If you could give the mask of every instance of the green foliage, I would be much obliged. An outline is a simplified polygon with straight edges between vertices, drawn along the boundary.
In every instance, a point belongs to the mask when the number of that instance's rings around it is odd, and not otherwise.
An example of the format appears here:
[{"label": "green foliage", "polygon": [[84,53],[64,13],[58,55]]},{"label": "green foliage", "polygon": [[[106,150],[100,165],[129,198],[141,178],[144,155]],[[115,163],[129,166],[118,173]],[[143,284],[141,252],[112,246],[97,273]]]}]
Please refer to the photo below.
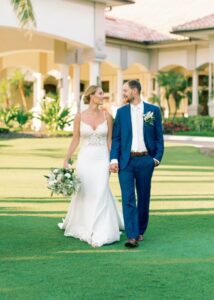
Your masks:
[{"label": "green foliage", "polygon": [[12,5],[18,19],[22,28],[26,28],[29,29],[36,26],[36,23],[34,14],[32,4],[30,0],[11,0],[11,5]]},{"label": "green foliage", "polygon": [[19,93],[22,101],[22,105],[25,109],[27,111],[27,98],[28,96],[29,98],[33,91],[33,82],[26,81],[25,79],[27,74],[24,73],[18,69],[14,71],[14,72],[10,78],[5,78],[1,80],[0,85],[0,101],[3,105],[7,107],[11,106],[12,102],[11,99],[11,95],[13,90],[17,90]]},{"label": "green foliage", "polygon": [[31,82],[25,81],[24,84],[24,88],[23,86],[24,90],[24,93],[25,97],[30,97],[31,93],[32,95],[33,89],[33,82]]},{"label": "green foliage", "polygon": [[14,128],[12,129],[18,128],[16,129],[22,130],[24,126],[25,125],[26,125],[28,121],[32,119],[32,113],[30,112],[25,111],[23,108],[18,105],[13,105],[13,106],[5,108],[1,108],[0,113],[0,119],[6,128],[10,129]]},{"label": "green foliage", "polygon": [[184,132],[189,131],[189,127],[182,123],[176,122],[175,120],[171,121],[167,120],[168,121],[164,121],[163,128],[164,126],[164,133],[167,134],[173,134],[179,132]]},{"label": "green foliage", "polygon": [[161,100],[160,96],[159,96],[154,93],[152,95],[148,100],[149,102],[154,104],[158,104],[158,106],[160,107],[162,118],[164,114],[164,109],[161,105]]},{"label": "green foliage", "polygon": [[73,120],[70,115],[70,109],[66,107],[60,107],[60,104],[58,99],[54,99],[50,100],[44,99],[42,105],[42,111],[38,118],[45,124],[48,130],[49,131],[53,133],[57,131],[58,130],[63,130],[66,126],[71,124]]},{"label": "green foliage", "polygon": [[8,128],[4,128],[0,127],[0,134],[2,134],[9,133],[9,129]]},{"label": "green foliage", "polygon": [[[166,130],[166,133],[173,133],[177,131],[188,131],[205,132],[214,132],[214,118],[213,118],[209,116],[191,116],[187,118],[183,117],[184,118],[171,118],[164,120],[164,125],[165,129],[170,129],[170,125],[168,124],[174,124],[174,127],[171,127],[171,132]],[[182,130],[177,130],[181,126],[182,126]]]},{"label": "green foliage", "polygon": [[18,124],[20,129],[22,129],[25,124],[30,120],[32,119],[32,113],[27,111],[27,113],[22,107],[18,107],[17,111],[16,112],[16,117],[15,119]]},{"label": "green foliage", "polygon": [[11,104],[10,101],[10,83],[8,79],[5,78],[1,80],[0,85],[0,103],[2,103],[6,105],[7,107]]},{"label": "green foliage", "polygon": [[14,123],[16,114],[16,107],[14,106],[10,106],[12,107],[2,108],[0,110],[0,120],[6,128],[10,129],[14,127]]},{"label": "green foliage", "polygon": [[181,100],[186,97],[187,81],[186,77],[182,74],[177,72],[171,71],[169,72],[159,72],[157,75],[157,80],[160,86],[165,88],[165,93],[166,99],[168,103],[169,111],[170,111],[169,99],[171,95],[174,98],[175,102],[176,108],[174,116],[175,116],[178,108],[179,108]]},{"label": "green foliage", "polygon": [[33,82],[26,81],[25,78],[26,74],[22,73],[21,71],[17,69],[14,73],[10,79],[10,82],[11,86],[15,88],[15,89],[19,89],[20,85],[23,90],[24,95],[25,97],[29,97],[31,94],[33,90]]}]

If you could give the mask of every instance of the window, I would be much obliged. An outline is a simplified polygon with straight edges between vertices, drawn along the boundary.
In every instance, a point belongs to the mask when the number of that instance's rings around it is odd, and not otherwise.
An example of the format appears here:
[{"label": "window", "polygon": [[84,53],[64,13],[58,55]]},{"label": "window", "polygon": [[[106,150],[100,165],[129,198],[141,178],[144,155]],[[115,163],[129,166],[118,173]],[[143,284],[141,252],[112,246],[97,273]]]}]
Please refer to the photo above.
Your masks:
[{"label": "window", "polygon": [[104,93],[109,93],[109,81],[103,81],[101,82],[101,86],[102,88]]}]

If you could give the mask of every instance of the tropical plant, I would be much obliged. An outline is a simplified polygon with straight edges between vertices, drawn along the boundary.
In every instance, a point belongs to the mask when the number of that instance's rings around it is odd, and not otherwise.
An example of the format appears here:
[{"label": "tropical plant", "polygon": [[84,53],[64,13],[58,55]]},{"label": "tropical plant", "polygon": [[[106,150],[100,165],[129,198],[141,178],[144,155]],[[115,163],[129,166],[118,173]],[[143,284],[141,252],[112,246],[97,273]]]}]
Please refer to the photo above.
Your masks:
[{"label": "tropical plant", "polygon": [[6,107],[9,107],[11,105],[10,96],[11,96],[10,89],[10,83],[8,79],[5,78],[1,80],[0,85],[0,102],[4,104],[5,104]]},{"label": "tropical plant", "polygon": [[16,107],[14,106],[9,107],[3,108],[3,106],[0,110],[0,120],[6,128],[10,129],[14,127],[14,122],[16,115]]},{"label": "tropical plant", "polygon": [[20,26],[25,29],[29,29],[28,30],[33,28],[36,26],[36,22],[32,5],[31,0],[10,0],[13,8],[20,23]]},{"label": "tropical plant", "polygon": [[13,88],[18,90],[21,97],[23,107],[27,112],[27,102],[26,97],[29,97],[32,92],[32,83],[26,81],[25,78],[25,74],[21,72],[21,71],[17,69],[14,73],[10,79],[10,83]]},{"label": "tropical plant", "polygon": [[165,95],[168,105],[169,111],[171,114],[171,110],[169,102],[170,96],[174,97],[175,102],[176,110],[175,108],[174,116],[175,118],[178,109],[180,105],[181,100],[186,97],[187,80],[185,76],[183,74],[172,71],[168,72],[159,72],[157,75],[157,80],[160,86],[165,88]]},{"label": "tropical plant", "polygon": [[12,105],[11,107],[1,108],[0,113],[0,119],[2,123],[3,123],[5,127],[10,129],[15,128],[22,130],[24,125],[26,125],[28,121],[32,119],[32,113],[24,110],[23,108],[18,105]]},{"label": "tropical plant", "polygon": [[169,118],[164,120],[164,127],[169,126],[167,127],[171,127],[168,125],[173,123],[176,127],[182,126],[187,128],[191,131],[196,132],[214,132],[214,118],[209,116],[189,116],[188,118],[184,117]]},{"label": "tropical plant", "polygon": [[157,95],[154,93],[152,93],[152,96],[147,100],[151,103],[156,104],[160,107],[162,118],[164,115],[164,109],[161,105],[161,97]]},{"label": "tropical plant", "polygon": [[70,109],[66,107],[61,107],[58,99],[52,99],[48,98],[50,99],[43,99],[42,105],[42,109],[41,113],[38,117],[46,126],[48,130],[49,131],[53,133],[57,131],[58,130],[63,130],[67,125],[71,125],[73,119],[70,115]]},{"label": "tropical plant", "polygon": [[32,113],[28,111],[26,111],[21,107],[17,107],[16,113],[15,116],[15,120],[18,124],[18,128],[22,130],[24,125],[26,125],[28,121],[30,121],[32,118]]}]

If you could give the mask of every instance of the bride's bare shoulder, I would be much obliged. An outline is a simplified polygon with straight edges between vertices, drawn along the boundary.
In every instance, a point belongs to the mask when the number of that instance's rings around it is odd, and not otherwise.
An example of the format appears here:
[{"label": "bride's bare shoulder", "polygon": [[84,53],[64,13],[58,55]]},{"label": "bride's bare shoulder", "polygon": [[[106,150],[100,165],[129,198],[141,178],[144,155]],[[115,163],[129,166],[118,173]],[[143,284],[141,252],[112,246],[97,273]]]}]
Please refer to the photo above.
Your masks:
[{"label": "bride's bare shoulder", "polygon": [[105,115],[106,119],[110,121],[112,120],[112,115],[108,112],[106,110]]},{"label": "bride's bare shoulder", "polygon": [[81,118],[81,113],[79,112],[75,115],[74,120],[76,122],[80,122]]}]

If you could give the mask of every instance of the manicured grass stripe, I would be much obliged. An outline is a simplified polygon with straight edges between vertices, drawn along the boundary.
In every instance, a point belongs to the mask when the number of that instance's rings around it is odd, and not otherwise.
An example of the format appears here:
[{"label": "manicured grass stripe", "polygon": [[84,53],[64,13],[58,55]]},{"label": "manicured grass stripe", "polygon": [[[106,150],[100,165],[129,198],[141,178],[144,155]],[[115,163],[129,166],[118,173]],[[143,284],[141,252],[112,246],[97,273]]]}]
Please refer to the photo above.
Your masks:
[{"label": "manicured grass stripe", "polygon": [[172,172],[192,172],[194,173],[201,172],[213,174],[214,170],[214,169],[210,169],[196,168],[192,169],[188,168],[164,168],[162,166],[155,169],[155,173],[153,174],[157,174],[159,172],[163,172],[167,171]]},{"label": "manicured grass stripe", "polygon": [[13,214],[18,214],[16,215],[25,213],[36,214],[34,215],[39,214],[64,214],[65,216],[66,212],[67,211],[39,211],[23,210],[14,210],[2,209],[0,212],[0,214],[5,214],[7,211],[7,213],[12,215]]},{"label": "manicured grass stripe", "polygon": [[[185,196],[192,197],[200,197],[200,195],[196,194],[187,194],[189,195],[185,194],[158,194],[160,195],[156,194],[153,194],[153,196],[158,197],[170,197],[168,196],[175,197],[187,197]],[[213,196],[214,198],[214,194],[210,193],[210,194],[203,193],[203,192],[202,190],[203,196]]]},{"label": "manicured grass stripe", "polygon": [[157,198],[151,198],[151,201],[159,202],[166,201],[214,201],[214,198],[161,198],[163,199]]},{"label": "manicured grass stripe", "polygon": [[212,208],[198,208],[194,209],[190,208],[192,209],[152,209],[149,211],[154,212],[187,212],[202,211],[213,211],[214,213],[214,209]]},{"label": "manicured grass stripe", "polygon": [[3,199],[5,200],[0,200],[0,203],[4,202],[11,203],[68,203],[71,201],[67,200],[48,200],[50,201],[46,200],[9,200]]},{"label": "manicured grass stripe", "polygon": [[[180,184],[180,183],[184,184],[195,183],[195,181],[193,180],[183,181],[185,180],[176,180],[176,178],[173,180],[163,180],[153,179],[153,182],[164,183],[164,184],[175,183]],[[214,181],[212,180],[202,180],[204,181],[200,180],[202,181],[197,181],[197,186],[198,184],[203,185],[205,183],[214,183]]]}]

